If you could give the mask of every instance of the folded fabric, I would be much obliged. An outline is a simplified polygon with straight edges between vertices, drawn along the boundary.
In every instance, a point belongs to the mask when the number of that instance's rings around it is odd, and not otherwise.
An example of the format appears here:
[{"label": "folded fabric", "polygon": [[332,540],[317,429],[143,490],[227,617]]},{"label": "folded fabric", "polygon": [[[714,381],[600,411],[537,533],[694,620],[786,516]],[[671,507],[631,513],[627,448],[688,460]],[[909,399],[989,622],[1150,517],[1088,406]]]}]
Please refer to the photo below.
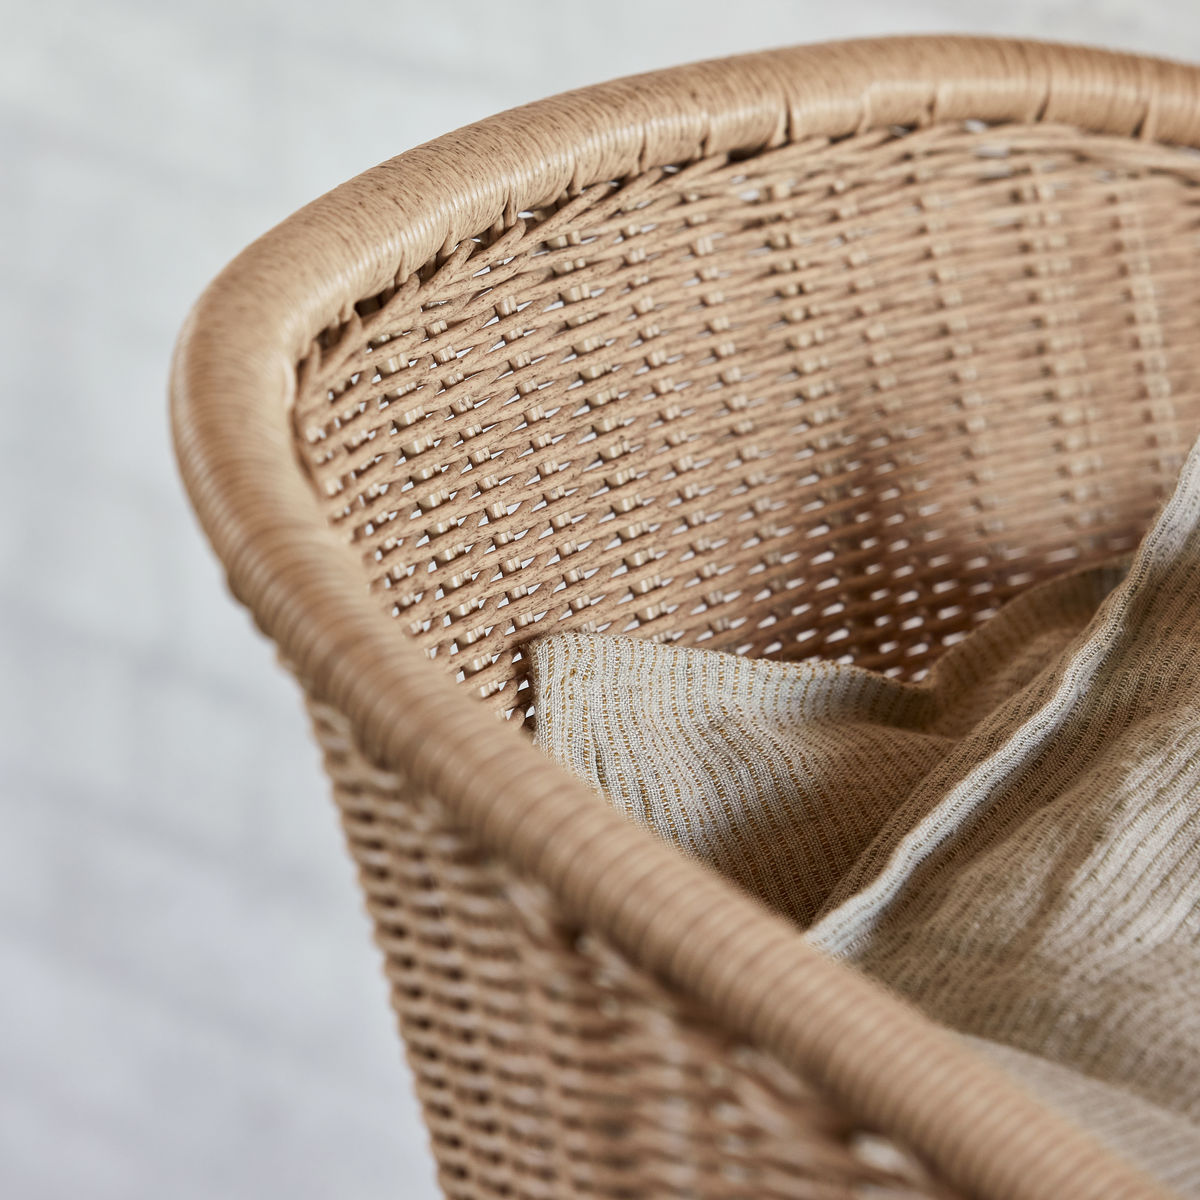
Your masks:
[{"label": "folded fabric", "polygon": [[1131,561],[1089,568],[1029,590],[939,659],[928,679],[916,685],[829,662],[779,663],[633,639],[565,633],[541,639],[530,648],[538,744],[629,815],[720,870],[804,927],[808,938],[910,998],[934,1018],[967,1035],[1042,1059],[1173,1114],[1200,1142],[1200,443]]}]

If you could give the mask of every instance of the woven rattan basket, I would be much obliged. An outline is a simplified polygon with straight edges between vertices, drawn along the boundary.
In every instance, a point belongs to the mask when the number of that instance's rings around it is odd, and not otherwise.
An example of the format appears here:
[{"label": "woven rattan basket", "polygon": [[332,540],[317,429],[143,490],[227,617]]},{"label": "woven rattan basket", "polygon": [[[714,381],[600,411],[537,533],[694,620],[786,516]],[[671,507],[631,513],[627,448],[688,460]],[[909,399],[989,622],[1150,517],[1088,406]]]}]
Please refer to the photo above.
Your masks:
[{"label": "woven rattan basket", "polygon": [[810,950],[784,920],[611,810],[532,747],[522,644],[550,627],[622,632],[787,659],[824,654],[909,677],[1028,584],[1132,546],[1178,468],[1200,418],[1200,73],[1142,58],[1021,42],[938,38],[832,44],[712,62],[591,88],[501,115],[400,156],[319,199],[245,251],[203,295],[178,343],[172,385],[177,450],[191,497],[233,586],[303,684],[367,898],[447,1196],[469,1200],[953,1196],[1111,1199],[1164,1194],[969,1054],[956,1040],[858,975]]}]

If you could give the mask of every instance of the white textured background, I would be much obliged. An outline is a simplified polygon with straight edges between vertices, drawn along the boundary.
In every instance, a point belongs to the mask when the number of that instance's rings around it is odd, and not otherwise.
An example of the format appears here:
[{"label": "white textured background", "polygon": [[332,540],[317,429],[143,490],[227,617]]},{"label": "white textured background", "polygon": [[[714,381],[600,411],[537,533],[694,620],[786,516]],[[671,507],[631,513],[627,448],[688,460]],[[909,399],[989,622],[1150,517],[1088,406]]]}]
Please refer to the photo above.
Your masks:
[{"label": "white textured background", "polygon": [[163,1200],[339,1197],[429,1200],[436,1195],[428,1153],[385,1001],[380,972],[295,690],[231,600],[186,508],[168,447],[164,391],[170,345],[191,301],[223,263],[253,237],[345,178],[416,143],[519,102],[620,74],[772,45],[885,32],[997,32],[1074,40],[1200,59],[1200,9],[1182,0],[775,2],[764,0],[543,0],[533,3],[268,0],[80,0],[76,3],[0,0],[0,925],[0,1196],[14,1200]]}]

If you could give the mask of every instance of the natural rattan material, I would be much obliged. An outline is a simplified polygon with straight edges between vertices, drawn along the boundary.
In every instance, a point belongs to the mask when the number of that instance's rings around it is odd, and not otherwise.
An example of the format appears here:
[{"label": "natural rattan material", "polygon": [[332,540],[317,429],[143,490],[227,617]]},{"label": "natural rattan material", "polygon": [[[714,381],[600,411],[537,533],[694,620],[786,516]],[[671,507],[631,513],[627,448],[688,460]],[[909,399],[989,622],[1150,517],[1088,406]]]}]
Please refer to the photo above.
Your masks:
[{"label": "natural rattan material", "polygon": [[304,454],[336,525],[366,552],[371,577],[407,630],[508,711],[518,700],[520,638],[547,615],[587,629],[698,641],[748,654],[844,657],[887,672],[910,673],[1031,581],[1130,546],[1187,452],[1173,397],[1197,393],[1196,364],[1165,352],[1195,334],[1200,275],[1179,246],[1196,235],[1191,192],[1200,169],[1171,150],[1059,127],[971,128],[955,125],[801,141],[746,159],[723,156],[598,184],[476,241],[464,241],[424,277],[358,306],[359,320],[328,335],[305,363],[295,414]]},{"label": "natural rattan material", "polygon": [[177,445],[189,490],[232,583],[305,684],[377,929],[448,1195],[459,1197],[851,1196],[874,1182],[890,1194],[1105,1198],[1161,1194],[890,996],[801,944],[788,924],[619,818],[478,703],[526,717],[521,643],[556,622],[784,657],[823,653],[909,676],[1028,583],[1132,546],[1200,425],[1196,206],[1200,125],[1196,70],[1139,58],[997,40],[901,39],[791,50],[689,67],[579,92],[495,118],[393,160],[318,201],[244,253],[204,295],[182,337],[173,377]]}]

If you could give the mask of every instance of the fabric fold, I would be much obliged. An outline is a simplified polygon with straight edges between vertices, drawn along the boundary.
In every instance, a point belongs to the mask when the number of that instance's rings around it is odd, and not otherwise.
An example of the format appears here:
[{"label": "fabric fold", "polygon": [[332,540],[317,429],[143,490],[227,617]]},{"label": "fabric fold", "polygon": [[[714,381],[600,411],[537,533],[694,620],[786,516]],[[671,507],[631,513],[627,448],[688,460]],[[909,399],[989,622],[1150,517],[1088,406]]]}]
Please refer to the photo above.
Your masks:
[{"label": "fabric fold", "polygon": [[1132,558],[1084,569],[1028,590],[942,656],[924,682],[906,683],[855,667],[820,661],[784,663],[604,635],[554,634],[530,646],[538,745],[631,817],[713,866],[796,922],[813,943],[871,975],[947,1025],[1019,1065],[1031,1057],[1095,1118],[1127,1140],[1163,1113],[1173,1182],[1182,1171],[1200,1196],[1200,1168],[1179,1147],[1192,1132],[1200,1146],[1200,442]]}]

